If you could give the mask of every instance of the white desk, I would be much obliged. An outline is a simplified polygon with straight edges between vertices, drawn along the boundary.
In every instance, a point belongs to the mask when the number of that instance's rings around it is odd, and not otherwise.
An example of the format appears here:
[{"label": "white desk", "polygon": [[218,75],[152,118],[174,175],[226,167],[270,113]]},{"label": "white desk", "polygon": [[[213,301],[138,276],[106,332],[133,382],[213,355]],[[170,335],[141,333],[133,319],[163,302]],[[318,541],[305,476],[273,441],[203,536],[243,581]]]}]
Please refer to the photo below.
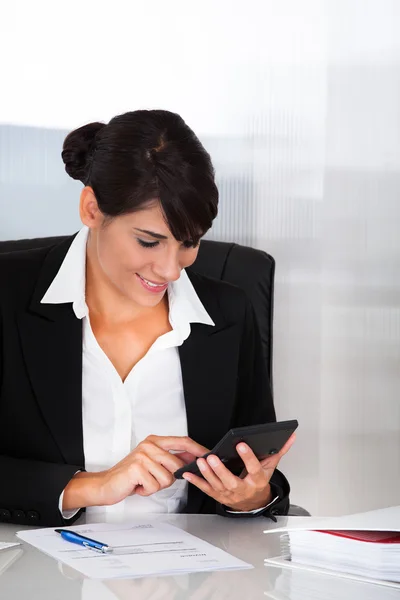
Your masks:
[{"label": "white desk", "polygon": [[[352,581],[304,572],[263,566],[264,557],[279,555],[279,535],[263,534],[264,519],[230,519],[222,517],[205,515],[171,515],[159,516],[150,518],[165,520],[201,538],[254,565],[255,569],[242,571],[200,573],[177,576],[103,582],[85,579],[80,574],[68,569],[29,545],[23,544],[21,555],[1,573],[2,556],[0,552],[0,600],[212,600],[329,600],[400,600],[399,590],[358,583]],[[15,541],[14,533],[22,527],[0,524],[0,541]]]}]

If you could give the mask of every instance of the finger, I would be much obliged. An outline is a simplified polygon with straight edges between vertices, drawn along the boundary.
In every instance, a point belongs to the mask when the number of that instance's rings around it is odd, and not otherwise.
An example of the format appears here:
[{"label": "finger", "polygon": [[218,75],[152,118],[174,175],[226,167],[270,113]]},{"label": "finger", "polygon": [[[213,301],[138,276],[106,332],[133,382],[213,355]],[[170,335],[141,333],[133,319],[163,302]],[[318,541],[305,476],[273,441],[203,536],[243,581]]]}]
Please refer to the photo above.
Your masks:
[{"label": "finger", "polygon": [[277,467],[280,460],[289,450],[295,441],[296,437],[296,433],[293,433],[285,444],[279,452],[278,454],[269,456],[261,461],[261,464],[264,469],[268,468],[269,469],[274,469]]},{"label": "finger", "polygon": [[188,452],[192,454],[197,457],[202,456],[210,451],[205,447],[186,436],[150,436],[146,439],[157,445],[161,448],[167,451],[175,450],[178,451]]},{"label": "finger", "polygon": [[261,466],[265,473],[266,472],[271,472],[271,476],[274,470],[275,470],[279,463],[280,458],[278,454],[275,455],[270,457],[268,457],[260,462]]},{"label": "finger", "polygon": [[165,467],[170,473],[174,473],[178,469],[187,464],[176,455],[166,451],[153,443],[148,441],[143,441],[132,454],[132,460],[147,464],[147,458]]},{"label": "finger", "polygon": [[[236,490],[244,482],[240,478],[236,477],[222,462],[218,457],[214,455],[207,456],[207,462],[209,466],[222,484],[223,488],[220,489],[229,490]],[[201,458],[197,461],[200,462]]]},{"label": "finger", "polygon": [[136,494],[142,496],[149,496],[155,493],[160,490],[160,485],[156,478],[147,470],[145,466],[137,464],[139,465],[135,465],[135,472],[136,486],[131,495]]},{"label": "finger", "polygon": [[248,474],[254,477],[263,474],[262,467],[260,462],[250,447],[242,442],[236,446],[236,450],[243,461]]},{"label": "finger", "polygon": [[296,433],[293,433],[285,444],[282,448],[278,454],[280,457],[280,458],[286,454],[294,443],[296,438]]},{"label": "finger", "polygon": [[193,484],[207,495],[215,499],[217,494],[210,484],[206,480],[199,476],[189,473],[183,474],[183,478]]},{"label": "finger", "polygon": [[200,470],[202,475],[205,479],[212,487],[216,491],[225,491],[225,487],[219,478],[213,470],[211,466],[213,459],[220,460],[213,456],[209,456],[206,460],[200,457],[197,461],[197,464]]},{"label": "finger", "polygon": [[160,489],[164,489],[171,486],[175,482],[175,478],[173,474],[175,472],[174,469],[171,470],[150,457],[145,457],[142,464],[148,471],[157,481],[159,483]]},{"label": "finger", "polygon": [[179,459],[183,461],[184,464],[190,464],[190,463],[195,461],[198,457],[188,452],[183,452],[179,453],[176,453],[173,455],[179,458]]}]

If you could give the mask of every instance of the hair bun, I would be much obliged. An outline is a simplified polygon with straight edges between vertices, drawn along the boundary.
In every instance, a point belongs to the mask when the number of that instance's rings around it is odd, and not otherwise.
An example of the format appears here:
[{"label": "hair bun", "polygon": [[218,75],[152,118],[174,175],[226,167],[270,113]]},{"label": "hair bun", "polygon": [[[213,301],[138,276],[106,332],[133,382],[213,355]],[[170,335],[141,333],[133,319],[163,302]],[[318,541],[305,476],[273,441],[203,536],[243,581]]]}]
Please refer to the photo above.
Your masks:
[{"label": "hair bun", "polygon": [[95,122],[83,126],[69,133],[65,139],[61,156],[65,165],[65,169],[69,176],[86,184],[90,170],[91,159],[95,148],[95,139],[98,133],[106,126],[105,123]]}]

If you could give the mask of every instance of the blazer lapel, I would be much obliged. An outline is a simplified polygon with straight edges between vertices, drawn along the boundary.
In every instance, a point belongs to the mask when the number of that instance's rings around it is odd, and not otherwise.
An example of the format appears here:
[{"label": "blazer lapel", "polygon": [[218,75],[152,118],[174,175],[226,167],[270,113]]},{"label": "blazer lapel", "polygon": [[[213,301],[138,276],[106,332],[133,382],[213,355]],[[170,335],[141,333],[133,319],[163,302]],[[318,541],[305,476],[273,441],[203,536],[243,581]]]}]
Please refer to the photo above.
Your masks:
[{"label": "blazer lapel", "polygon": [[47,256],[44,262],[29,309],[19,315],[18,325],[25,362],[35,396],[43,416],[66,463],[74,465],[84,465],[82,422],[82,321],[76,318],[71,304],[48,305],[39,303],[54,278],[68,250],[73,238],[68,238],[65,242],[53,248]]},{"label": "blazer lapel", "polygon": [[[197,323],[191,324],[191,334],[179,349],[188,426],[188,436],[210,449],[217,443],[229,429],[234,408],[236,380],[232,377],[231,366],[236,359],[232,353],[236,352],[238,345],[235,341],[237,335],[236,326],[226,321],[214,297],[207,288],[206,284],[200,285],[192,274],[189,275],[198,294],[207,311],[215,323],[215,327]],[[201,507],[206,498],[195,486],[189,486],[188,504],[185,512],[196,513],[201,512]]]},{"label": "blazer lapel", "polygon": [[[205,332],[206,327],[209,331],[211,326],[193,324],[190,336],[179,349],[188,425],[188,433],[191,438],[210,449],[226,432],[231,420],[233,406],[234,392],[230,385],[230,379],[228,371],[230,360],[226,357],[235,334],[235,326],[229,326],[221,330],[211,332]],[[221,361],[221,356],[225,357]]]}]

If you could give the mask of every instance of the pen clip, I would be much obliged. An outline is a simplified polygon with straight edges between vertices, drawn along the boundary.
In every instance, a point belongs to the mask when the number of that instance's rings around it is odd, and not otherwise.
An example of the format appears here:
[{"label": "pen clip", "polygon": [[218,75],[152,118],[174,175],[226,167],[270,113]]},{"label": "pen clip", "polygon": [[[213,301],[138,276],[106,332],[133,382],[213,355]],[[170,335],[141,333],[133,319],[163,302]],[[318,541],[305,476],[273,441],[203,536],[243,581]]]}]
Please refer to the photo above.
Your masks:
[{"label": "pen clip", "polygon": [[106,546],[101,547],[103,548],[98,548],[92,545],[91,545],[87,542],[83,542],[83,546],[88,549],[103,554],[107,554],[105,553],[111,552],[111,549]]}]

